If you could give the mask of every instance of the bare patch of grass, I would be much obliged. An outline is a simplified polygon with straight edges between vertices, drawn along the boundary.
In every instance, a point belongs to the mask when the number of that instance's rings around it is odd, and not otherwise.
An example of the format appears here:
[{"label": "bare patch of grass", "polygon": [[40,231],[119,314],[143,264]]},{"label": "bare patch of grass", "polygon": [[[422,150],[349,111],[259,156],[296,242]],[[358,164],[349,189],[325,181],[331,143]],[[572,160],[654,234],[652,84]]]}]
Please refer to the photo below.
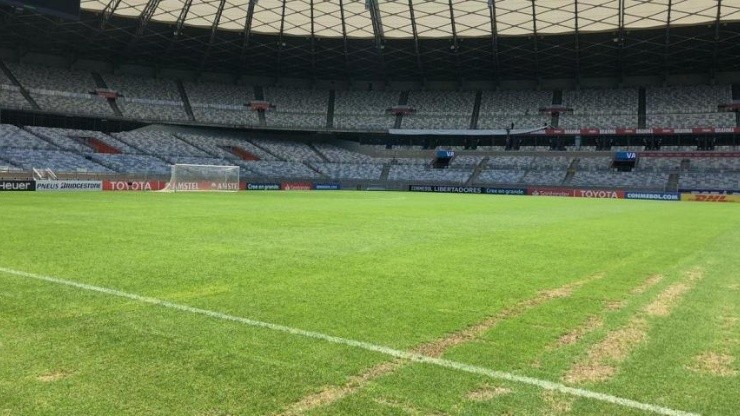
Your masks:
[{"label": "bare patch of grass", "polygon": [[[471,341],[479,337],[505,319],[517,316],[531,309],[554,299],[569,297],[575,289],[593,281],[598,280],[604,277],[603,272],[557,288],[540,291],[535,297],[524,300],[476,324],[457,332],[448,335],[440,339],[418,346],[411,351],[415,353],[432,357],[440,357],[452,347]],[[376,378],[389,374],[406,364],[403,360],[395,360],[379,364],[359,375],[351,377],[344,385],[327,387],[323,390],[305,397],[292,405],[280,415],[285,416],[302,414],[313,409],[329,405],[349,395],[353,394],[363,388]]]},{"label": "bare patch of grass", "polygon": [[570,413],[572,410],[572,405],[575,399],[571,396],[567,396],[553,391],[547,390],[542,393],[542,397],[549,409],[549,412],[546,414],[555,414],[557,415]]},{"label": "bare patch of grass", "polygon": [[695,357],[692,365],[688,367],[691,370],[699,373],[723,377],[731,377],[736,375],[737,373],[733,366],[735,358],[732,355],[714,352],[709,351]]},{"label": "bare patch of grass", "polygon": [[503,395],[509,394],[513,391],[511,389],[504,387],[495,387],[486,385],[486,386],[468,393],[466,396],[467,399],[473,401],[487,401]]},{"label": "bare patch of grass", "polygon": [[49,383],[61,380],[66,378],[70,376],[71,374],[67,372],[60,371],[56,371],[37,376],[37,380],[44,383]]},{"label": "bare patch of grass", "polygon": [[290,407],[280,414],[284,416],[293,415],[298,415],[315,408],[326,406],[354,393],[363,388],[373,380],[380,377],[391,373],[406,363],[400,360],[394,360],[380,363],[372,367],[366,371],[356,376],[351,377],[346,383],[340,386],[329,386],[318,392],[313,394],[307,395],[297,402],[293,403]]},{"label": "bare patch of grass", "polygon": [[635,288],[631,291],[631,294],[636,295],[641,294],[645,292],[662,281],[664,276],[660,274],[656,274],[649,277],[639,286]]},{"label": "bare patch of grass", "polygon": [[643,318],[635,317],[625,326],[609,333],[605,339],[591,348],[585,360],[574,365],[564,376],[564,380],[570,383],[595,382],[605,381],[609,379],[616,373],[618,364],[626,359],[634,348],[646,339],[648,326]]},{"label": "bare patch of grass", "polygon": [[570,332],[560,337],[557,342],[557,346],[560,347],[574,344],[587,334],[603,326],[603,321],[600,317],[592,316],[585,322],[580,326],[576,328]]}]

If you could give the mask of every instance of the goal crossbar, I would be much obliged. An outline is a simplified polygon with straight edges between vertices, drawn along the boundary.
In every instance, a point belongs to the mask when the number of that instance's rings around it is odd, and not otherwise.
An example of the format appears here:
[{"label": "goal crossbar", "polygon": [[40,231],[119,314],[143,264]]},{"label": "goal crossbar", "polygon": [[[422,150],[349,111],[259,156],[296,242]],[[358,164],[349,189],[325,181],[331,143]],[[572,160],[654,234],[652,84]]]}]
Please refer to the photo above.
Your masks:
[{"label": "goal crossbar", "polygon": [[170,180],[163,191],[168,192],[235,192],[239,190],[239,166],[213,165],[181,164],[175,164],[171,166],[171,175]]}]

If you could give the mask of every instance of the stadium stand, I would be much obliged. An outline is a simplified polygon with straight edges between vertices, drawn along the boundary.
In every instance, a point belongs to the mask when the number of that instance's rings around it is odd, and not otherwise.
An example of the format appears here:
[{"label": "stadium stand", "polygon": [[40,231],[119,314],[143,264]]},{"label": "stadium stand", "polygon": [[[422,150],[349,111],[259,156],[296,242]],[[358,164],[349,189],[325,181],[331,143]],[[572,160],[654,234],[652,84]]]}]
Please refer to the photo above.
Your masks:
[{"label": "stadium stand", "polygon": [[338,129],[371,130],[384,130],[393,127],[395,120],[395,116],[390,114],[386,114],[386,110],[397,104],[399,95],[399,91],[373,91],[339,90],[336,94],[335,100],[334,127]]},{"label": "stadium stand", "polygon": [[638,88],[626,88],[622,89],[596,89],[568,90],[563,92],[564,107],[572,109],[572,113],[567,113],[560,114],[558,127],[565,128],[601,128],[606,129],[624,127],[638,127]]},{"label": "stadium stand", "polygon": [[291,89],[275,87],[265,88],[265,99],[276,106],[275,110],[266,112],[265,116],[267,125],[271,127],[298,128],[325,128],[327,119],[328,90]]},{"label": "stadium stand", "polygon": [[111,171],[102,165],[90,160],[86,159],[79,154],[74,152],[54,150],[22,149],[5,148],[0,150],[0,157],[26,170],[30,170],[36,168],[48,168],[56,171],[69,172],[97,172],[102,173]]},{"label": "stadium stand", "polygon": [[24,130],[16,126],[0,124],[0,148],[34,149],[55,149],[55,146]]},{"label": "stadium stand", "polygon": [[246,126],[254,126],[259,125],[259,119],[257,113],[244,106],[255,98],[253,88],[249,86],[212,83],[183,82],[184,86],[188,96],[196,121],[212,124],[224,124]]},{"label": "stadium stand", "polygon": [[514,123],[515,128],[528,128],[541,127],[550,122],[550,115],[539,114],[539,108],[552,105],[552,91],[515,91],[484,91],[481,98],[478,127],[482,129],[502,129]]},{"label": "stadium stand", "polygon": [[647,113],[646,123],[648,127],[667,127],[680,128],[703,127],[736,127],[736,117],[734,113],[718,113],[718,105],[732,102],[732,88],[726,84],[717,86],[690,86],[654,87],[646,89]]},{"label": "stadium stand", "polygon": [[444,169],[435,169],[428,166],[421,166],[417,164],[396,164],[391,167],[389,174],[388,179],[392,181],[429,181],[446,182],[460,184],[464,184],[472,174],[472,170]]},{"label": "stadium stand", "polygon": [[113,136],[117,139],[142,152],[162,156],[210,157],[211,155],[179,139],[170,133],[158,131],[137,131],[135,132],[114,133]]},{"label": "stadium stand", "polygon": [[6,65],[17,79],[27,90],[42,110],[68,114],[79,114],[101,116],[112,116],[113,112],[106,100],[90,93],[95,89],[96,85],[91,73],[83,71],[24,64],[10,62]]},{"label": "stadium stand", "polygon": [[414,113],[403,117],[402,128],[421,129],[466,129],[470,128],[470,122],[475,100],[475,92],[471,91],[410,91],[408,100],[408,104],[415,109]]},{"label": "stadium stand", "polygon": [[312,165],[323,174],[332,179],[361,180],[379,180],[384,166],[381,164],[355,163],[313,163]]},{"label": "stadium stand", "polygon": [[141,120],[162,121],[187,121],[188,117],[180,94],[174,81],[170,80],[149,78],[131,75],[103,74],[104,79],[108,87],[120,93],[123,97],[118,99],[117,103],[125,117]]},{"label": "stadium stand", "polygon": [[322,160],[319,154],[318,154],[305,143],[284,141],[280,141],[261,139],[256,139],[251,141],[256,145],[268,151],[274,155],[284,160],[291,161],[301,162],[305,161],[310,162],[321,162]]}]

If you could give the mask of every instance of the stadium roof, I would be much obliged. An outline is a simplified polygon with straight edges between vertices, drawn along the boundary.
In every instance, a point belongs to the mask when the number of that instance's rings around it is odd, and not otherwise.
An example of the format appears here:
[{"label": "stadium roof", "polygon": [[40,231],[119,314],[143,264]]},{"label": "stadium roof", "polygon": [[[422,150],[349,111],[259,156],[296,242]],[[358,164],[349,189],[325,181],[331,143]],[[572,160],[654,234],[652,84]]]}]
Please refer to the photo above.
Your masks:
[{"label": "stadium roof", "polygon": [[377,29],[385,38],[413,38],[415,32],[420,38],[467,37],[491,36],[494,32],[501,36],[538,34],[558,34],[617,30],[621,24],[629,29],[712,23],[719,17],[723,21],[740,20],[740,2],[731,0],[720,2],[714,0],[451,0],[251,0],[225,0],[82,0],[82,7],[88,10],[138,18],[150,13],[150,20],[168,23],[182,21],[185,25],[241,31],[248,27],[253,33],[330,37],[373,38]]},{"label": "stadium roof", "polygon": [[740,71],[740,0],[83,0],[81,20],[73,22],[0,6],[0,47],[52,53],[81,58],[263,76],[329,79],[465,79],[486,80],[593,77],[727,71]]}]

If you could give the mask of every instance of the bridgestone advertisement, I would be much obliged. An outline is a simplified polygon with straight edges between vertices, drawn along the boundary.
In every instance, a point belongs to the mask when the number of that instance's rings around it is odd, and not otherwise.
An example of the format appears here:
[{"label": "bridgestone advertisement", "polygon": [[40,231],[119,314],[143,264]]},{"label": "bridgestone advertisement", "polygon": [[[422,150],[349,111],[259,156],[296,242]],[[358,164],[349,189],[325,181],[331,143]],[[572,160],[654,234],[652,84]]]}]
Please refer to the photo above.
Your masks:
[{"label": "bridgestone advertisement", "polygon": [[53,181],[47,180],[42,180],[40,181],[36,181],[36,191],[43,192],[97,192],[102,191],[103,187],[102,181],[90,181],[68,180],[57,180]]},{"label": "bridgestone advertisement", "polygon": [[0,180],[0,192],[7,191],[36,191],[36,182],[34,181],[5,180]]}]

